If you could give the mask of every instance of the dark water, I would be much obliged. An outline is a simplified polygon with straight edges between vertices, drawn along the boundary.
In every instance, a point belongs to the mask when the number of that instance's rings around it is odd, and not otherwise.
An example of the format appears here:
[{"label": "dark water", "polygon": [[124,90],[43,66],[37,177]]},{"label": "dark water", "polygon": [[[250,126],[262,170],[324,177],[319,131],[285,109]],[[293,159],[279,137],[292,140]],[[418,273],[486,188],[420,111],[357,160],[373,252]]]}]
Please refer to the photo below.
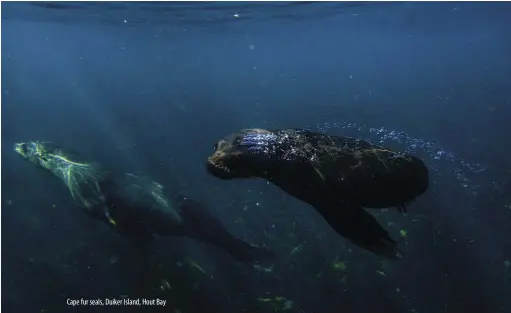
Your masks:
[{"label": "dark water", "polygon": [[[2,3],[2,312],[176,312],[284,312],[330,313],[337,312],[450,312],[511,312],[511,150],[509,137],[511,133],[511,4],[505,3],[283,3]],[[392,211],[377,213],[378,218],[398,241],[405,257],[399,262],[385,261],[339,238],[313,209],[260,180],[223,182],[206,174],[204,163],[218,139],[235,130],[250,127],[300,127],[363,138],[413,152],[424,159],[431,171],[431,189],[410,208],[407,217]],[[142,270],[128,244],[105,227],[86,218],[57,179],[23,161],[11,151],[13,142],[28,140],[51,140],[115,168],[144,173],[167,186],[206,202],[232,233],[248,241],[269,246],[279,258],[265,270],[242,265],[220,250],[185,239],[162,239],[153,250],[161,272],[172,288],[159,288],[165,283],[156,278],[152,288],[140,288],[137,278]],[[67,299],[122,298],[166,299],[166,307],[66,306]]]}]

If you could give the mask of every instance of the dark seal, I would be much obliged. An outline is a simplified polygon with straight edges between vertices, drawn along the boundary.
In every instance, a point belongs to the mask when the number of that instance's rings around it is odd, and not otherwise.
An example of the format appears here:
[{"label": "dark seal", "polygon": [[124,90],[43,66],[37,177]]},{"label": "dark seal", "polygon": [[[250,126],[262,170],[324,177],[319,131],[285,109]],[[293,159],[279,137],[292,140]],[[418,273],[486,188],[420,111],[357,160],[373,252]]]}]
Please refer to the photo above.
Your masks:
[{"label": "dark seal", "polygon": [[50,172],[64,183],[76,203],[91,217],[104,222],[109,225],[117,232],[128,238],[140,248],[145,251],[152,241],[157,235],[166,236],[185,236],[221,248],[239,260],[245,262],[253,262],[272,257],[272,253],[266,250],[247,243],[231,235],[218,219],[214,217],[204,205],[197,201],[179,194],[169,197],[161,184],[152,180],[130,173],[116,174],[95,163],[82,160],[76,153],[68,151],[48,142],[33,141],[15,144],[14,149],[20,156],[34,164]]},{"label": "dark seal", "polygon": [[378,223],[374,217],[363,209],[395,207],[404,212],[408,204],[427,190],[429,185],[428,170],[425,165],[419,158],[354,138],[333,136],[301,129],[274,130],[256,129],[245,129],[227,136],[216,144],[214,154],[209,157],[207,164],[208,171],[216,177],[223,179],[246,178],[263,178],[273,183],[289,194],[311,205],[318,211],[337,233],[369,251],[393,259],[401,257],[401,253],[396,249],[396,243]]}]

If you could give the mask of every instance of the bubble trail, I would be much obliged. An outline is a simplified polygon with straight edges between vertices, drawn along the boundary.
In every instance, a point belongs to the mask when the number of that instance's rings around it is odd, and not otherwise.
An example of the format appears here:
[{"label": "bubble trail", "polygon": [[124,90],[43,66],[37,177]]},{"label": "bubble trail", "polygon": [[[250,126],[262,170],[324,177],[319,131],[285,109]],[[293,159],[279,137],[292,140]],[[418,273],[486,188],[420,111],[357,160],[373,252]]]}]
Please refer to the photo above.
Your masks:
[{"label": "bubble trail", "polygon": [[[471,163],[464,160],[459,157],[454,153],[442,147],[439,143],[411,136],[407,133],[383,127],[378,128],[356,123],[341,121],[343,122],[324,123],[320,123],[309,129],[328,133],[332,133],[331,129],[341,129],[355,132],[344,134],[356,136],[374,143],[384,145],[391,143],[397,143],[404,146],[404,152],[415,154],[422,157],[426,154],[430,159],[428,163],[431,170],[439,175],[440,171],[439,168],[446,169],[445,162],[450,163],[446,166],[452,174],[456,177],[462,187],[465,188],[475,195],[481,187],[481,185],[473,183],[469,177],[484,172],[487,168],[487,164],[481,163]],[[502,184],[495,183],[490,185],[495,187]]]}]

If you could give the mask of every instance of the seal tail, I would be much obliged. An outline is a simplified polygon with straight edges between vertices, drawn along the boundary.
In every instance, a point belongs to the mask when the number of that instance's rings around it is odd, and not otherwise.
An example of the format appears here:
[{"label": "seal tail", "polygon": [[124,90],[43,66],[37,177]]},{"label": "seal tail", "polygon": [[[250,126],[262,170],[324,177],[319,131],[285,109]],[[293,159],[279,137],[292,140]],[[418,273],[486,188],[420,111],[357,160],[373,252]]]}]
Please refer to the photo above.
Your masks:
[{"label": "seal tail", "polygon": [[389,259],[396,260],[402,258],[402,253],[398,250],[396,242],[391,238],[389,234],[377,221],[373,216],[361,207],[354,206],[354,207],[342,209],[337,208],[333,209],[319,210],[330,225],[338,234],[348,239],[357,245],[373,253]]},{"label": "seal tail", "polygon": [[192,199],[179,196],[179,201],[184,223],[184,228],[186,231],[186,235],[203,242],[219,247],[241,262],[251,263],[268,261],[273,258],[274,254],[270,251],[263,248],[248,243],[231,235],[217,218],[213,216],[204,208],[202,204]]}]

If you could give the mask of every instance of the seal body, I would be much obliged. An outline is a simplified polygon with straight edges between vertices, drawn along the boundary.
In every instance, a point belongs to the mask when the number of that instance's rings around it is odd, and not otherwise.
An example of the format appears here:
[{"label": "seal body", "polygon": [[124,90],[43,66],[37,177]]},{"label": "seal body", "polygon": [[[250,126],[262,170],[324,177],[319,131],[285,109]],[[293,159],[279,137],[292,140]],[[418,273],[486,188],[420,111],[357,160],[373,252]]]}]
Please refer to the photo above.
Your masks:
[{"label": "seal body", "polygon": [[315,207],[338,233],[373,252],[391,257],[399,254],[395,247],[395,243],[370,214],[364,211],[362,207],[371,208],[397,207],[401,211],[406,211],[406,205],[427,190],[429,183],[428,171],[424,163],[416,157],[388,149],[356,138],[333,136],[301,129],[270,130],[260,129],[244,129],[227,136],[216,144],[214,153],[208,158],[207,169],[214,176],[223,179],[258,177],[270,181],[289,194]]},{"label": "seal body", "polygon": [[147,246],[155,236],[185,236],[220,247],[241,261],[253,262],[262,257],[273,256],[270,252],[242,241],[230,234],[223,226],[220,221],[209,213],[205,206],[197,201],[178,194],[168,198],[162,185],[150,179],[130,173],[124,173],[119,175],[104,169],[100,165],[90,162],[82,161],[76,153],[72,153],[47,142],[32,141],[14,144],[14,149],[20,156],[34,164],[50,172],[63,181],[73,198],[85,211],[90,217],[103,221],[109,225],[117,232],[129,238],[144,250],[140,245]]}]

